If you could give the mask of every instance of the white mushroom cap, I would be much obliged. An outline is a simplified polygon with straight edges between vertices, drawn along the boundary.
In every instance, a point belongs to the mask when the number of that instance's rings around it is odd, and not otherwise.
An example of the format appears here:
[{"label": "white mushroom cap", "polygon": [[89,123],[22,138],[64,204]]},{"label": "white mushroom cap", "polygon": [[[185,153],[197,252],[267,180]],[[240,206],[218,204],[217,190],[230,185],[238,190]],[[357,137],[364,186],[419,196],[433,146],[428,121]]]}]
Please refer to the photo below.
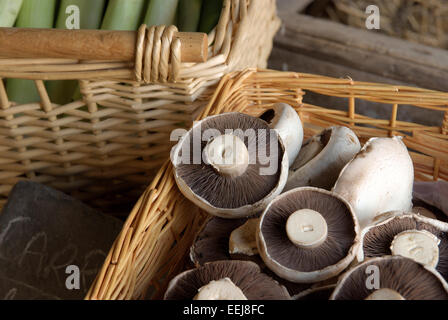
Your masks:
[{"label": "white mushroom cap", "polygon": [[268,122],[271,127],[277,131],[282,139],[285,146],[286,151],[288,155],[289,162],[289,166],[291,166],[298,154],[301,148],[303,140],[303,126],[300,118],[296,111],[288,104],[284,103],[277,103],[273,105],[274,116],[271,121]]},{"label": "white mushroom cap", "polygon": [[[290,168],[289,176],[283,192],[299,187],[310,186],[322,188],[328,190],[332,188],[338,177],[340,172],[344,167],[359,151],[361,147],[358,139],[355,133],[347,127],[337,126],[326,129],[321,133],[310,138],[303,146],[298,156],[293,164]],[[325,144],[323,139],[328,139]]]},{"label": "white mushroom cap", "polygon": [[354,210],[362,227],[366,226],[378,215],[385,212],[398,210],[407,211],[412,208],[412,191],[414,176],[413,163],[406,147],[402,141],[402,137],[394,137],[392,138],[373,138],[368,141],[354,159],[349,162],[341,172],[339,177],[333,189],[333,191],[345,199],[350,203]]}]

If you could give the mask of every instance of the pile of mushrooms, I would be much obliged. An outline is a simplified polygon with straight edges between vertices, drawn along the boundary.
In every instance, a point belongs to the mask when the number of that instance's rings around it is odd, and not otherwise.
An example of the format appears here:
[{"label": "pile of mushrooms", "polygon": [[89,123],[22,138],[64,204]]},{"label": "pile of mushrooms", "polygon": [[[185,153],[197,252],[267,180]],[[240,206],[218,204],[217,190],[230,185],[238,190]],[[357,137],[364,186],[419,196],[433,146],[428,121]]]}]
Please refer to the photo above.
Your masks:
[{"label": "pile of mushrooms", "polygon": [[[423,208],[413,208],[412,191],[414,176],[412,160],[401,137],[369,139],[362,147],[355,133],[347,127],[335,126],[326,129],[303,142],[304,131],[299,115],[291,106],[283,103],[274,105],[257,118],[237,112],[211,116],[197,123],[183,136],[172,150],[171,158],[176,182],[182,194],[211,215],[199,231],[190,250],[190,258],[195,267],[172,279],[164,299],[238,299],[290,299],[299,300],[332,299],[406,299],[447,298],[448,255],[447,224],[419,215]],[[361,273],[372,263],[378,264],[386,274],[381,274],[382,287],[375,291],[365,288],[358,292],[352,291],[365,283],[354,283],[366,275]],[[405,272],[435,288],[418,291],[418,280],[405,285],[405,278],[395,275],[396,270]],[[246,135],[250,130],[263,131],[264,135]],[[265,146],[261,151],[253,146]]]}]

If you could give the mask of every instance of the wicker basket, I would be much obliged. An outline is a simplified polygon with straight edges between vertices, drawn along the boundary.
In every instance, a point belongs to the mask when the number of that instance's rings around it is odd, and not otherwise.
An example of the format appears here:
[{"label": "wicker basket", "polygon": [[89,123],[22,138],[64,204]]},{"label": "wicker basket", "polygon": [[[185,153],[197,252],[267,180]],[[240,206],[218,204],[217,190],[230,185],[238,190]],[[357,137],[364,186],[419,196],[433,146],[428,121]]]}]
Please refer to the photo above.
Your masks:
[{"label": "wicker basket", "polygon": [[[13,184],[22,179],[31,179],[64,191],[106,212],[118,210],[128,212],[165,160],[170,150],[169,134],[176,127],[190,127],[192,121],[207,103],[221,77],[229,72],[247,67],[265,67],[271,50],[273,37],[280,25],[276,12],[275,0],[225,0],[219,23],[208,36],[208,61],[201,63],[181,63],[182,49],[174,35],[175,27],[140,28],[139,32],[129,35],[134,40],[129,51],[136,56],[130,61],[104,61],[101,55],[92,52],[118,53],[125,56],[124,43],[106,48],[103,40],[117,40],[122,33],[109,32],[92,43],[66,39],[63,43],[35,40],[44,38],[39,31],[27,30],[26,38],[39,46],[12,38],[0,48],[4,52],[10,47],[29,46],[33,52],[25,52],[29,58],[19,58],[23,50],[11,49],[8,55],[0,54],[0,208],[4,203]],[[8,99],[2,78],[33,79],[41,99],[35,103],[20,105]],[[44,85],[44,80],[73,80],[79,81],[82,99],[65,105],[52,104]],[[59,52],[72,52],[71,50],[82,52],[88,60],[82,60],[77,56],[69,58]],[[63,39],[72,31],[61,30],[58,39]]]},{"label": "wicker basket", "polygon": [[[338,79],[314,75],[271,71],[258,71],[250,69],[245,71],[226,75],[219,85],[211,101],[201,114],[200,118],[225,112],[237,111],[258,115],[277,102],[285,102],[295,107],[304,123],[305,135],[308,137],[331,125],[343,125],[352,128],[363,142],[374,136],[402,135],[406,144],[410,150],[415,167],[415,179],[420,180],[448,179],[448,94],[434,91],[408,87],[356,82],[349,79]],[[100,273],[88,294],[87,299],[121,299],[144,298],[149,288],[152,298],[161,298],[168,280],[185,267],[187,253],[195,235],[206,215],[181,195],[174,180],[171,163],[167,161],[150,186],[141,197],[128,219],[123,230],[114,244]],[[418,108],[445,112],[442,127],[429,127],[397,120],[397,111],[400,105],[413,105]],[[302,103],[302,99],[307,90],[322,95],[348,98],[347,111],[340,111]],[[386,103],[390,105],[390,119],[375,119],[355,114],[356,99]]]}]

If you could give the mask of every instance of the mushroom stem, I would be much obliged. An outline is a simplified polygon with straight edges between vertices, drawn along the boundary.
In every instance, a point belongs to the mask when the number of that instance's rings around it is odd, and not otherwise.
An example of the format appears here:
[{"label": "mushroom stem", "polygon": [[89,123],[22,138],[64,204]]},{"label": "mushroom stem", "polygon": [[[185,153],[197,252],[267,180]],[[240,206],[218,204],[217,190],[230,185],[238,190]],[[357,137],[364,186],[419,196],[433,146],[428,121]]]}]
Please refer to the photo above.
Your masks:
[{"label": "mushroom stem", "polygon": [[256,233],[257,227],[259,223],[259,218],[255,218],[247,220],[247,222],[236,229],[231,233],[229,240],[229,254],[242,254],[250,256],[257,255],[258,253],[257,245],[256,240]]},{"label": "mushroom stem", "polygon": [[366,300],[405,300],[405,298],[395,290],[387,288],[383,288],[376,290],[365,299]]},{"label": "mushroom stem", "polygon": [[205,162],[211,165],[216,171],[222,175],[233,177],[241,176],[247,169],[249,162],[249,153],[244,141],[235,135],[223,134],[212,139],[208,142],[204,150]]},{"label": "mushroom stem", "polygon": [[438,246],[441,241],[433,234],[424,230],[407,230],[396,235],[393,240],[390,248],[393,255],[400,255],[412,259],[417,262],[432,267],[436,267],[439,259],[439,250]]},{"label": "mushroom stem", "polygon": [[327,224],[325,219],[319,212],[309,209],[302,209],[295,212],[288,217],[286,224],[286,232],[289,240],[299,247],[304,248],[313,248],[319,246],[326,240],[328,232]]},{"label": "mushroom stem", "polygon": [[208,284],[203,286],[199,289],[197,294],[194,298],[194,300],[248,300],[240,288],[233,283],[228,277],[222,279],[210,281]]}]

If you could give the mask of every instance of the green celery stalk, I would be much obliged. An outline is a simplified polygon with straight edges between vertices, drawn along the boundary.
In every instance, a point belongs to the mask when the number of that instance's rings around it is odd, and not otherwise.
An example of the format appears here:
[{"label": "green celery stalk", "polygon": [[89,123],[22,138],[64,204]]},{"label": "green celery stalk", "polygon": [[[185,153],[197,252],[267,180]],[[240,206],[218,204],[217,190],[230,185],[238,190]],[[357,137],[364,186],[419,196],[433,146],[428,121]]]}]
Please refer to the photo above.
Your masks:
[{"label": "green celery stalk", "polygon": [[178,0],[150,0],[147,12],[144,19],[144,23],[149,26],[163,25],[167,26],[172,25],[176,23],[175,17],[176,17],[177,8],[178,4]]},{"label": "green celery stalk", "polygon": [[23,0],[23,4],[16,22],[16,27],[23,28],[52,28],[54,23],[56,3],[56,0]]},{"label": "green celery stalk", "polygon": [[202,0],[179,0],[178,17],[178,27],[181,32],[196,32],[198,29],[201,14]]},{"label": "green celery stalk", "polygon": [[[75,5],[79,8],[80,16],[80,29],[97,29],[100,27],[106,2],[105,0],[62,0],[60,3],[56,24],[56,28],[61,29],[66,29],[66,21],[69,15],[66,12],[66,8],[71,5]],[[72,101],[76,92],[78,84],[77,80],[66,80],[64,81],[50,81],[46,83],[47,90],[51,101],[58,104],[66,104]]]},{"label": "green celery stalk", "polygon": [[66,29],[66,20],[68,16],[66,12],[66,8],[71,5],[77,6],[80,10],[80,29],[99,29],[102,19],[104,11],[106,0],[61,0],[60,6],[57,18],[56,24],[56,28],[61,29]]},{"label": "green celery stalk", "polygon": [[[56,0],[23,0],[22,6],[16,21],[16,27],[27,28],[52,28],[54,21],[56,4]],[[40,97],[32,80],[16,79],[7,79],[7,92],[10,100],[22,104],[40,101]]]},{"label": "green celery stalk", "polygon": [[19,13],[23,0],[0,0],[0,27],[13,27]]},{"label": "green celery stalk", "polygon": [[199,32],[203,32],[207,34],[212,31],[214,27],[218,24],[222,9],[223,5],[223,0],[204,0],[203,3],[200,21],[199,28]]},{"label": "green celery stalk", "polygon": [[137,30],[144,14],[144,10],[147,6],[147,0],[110,0],[108,4],[105,16],[102,24],[101,29],[108,30],[123,30],[132,31]]}]

